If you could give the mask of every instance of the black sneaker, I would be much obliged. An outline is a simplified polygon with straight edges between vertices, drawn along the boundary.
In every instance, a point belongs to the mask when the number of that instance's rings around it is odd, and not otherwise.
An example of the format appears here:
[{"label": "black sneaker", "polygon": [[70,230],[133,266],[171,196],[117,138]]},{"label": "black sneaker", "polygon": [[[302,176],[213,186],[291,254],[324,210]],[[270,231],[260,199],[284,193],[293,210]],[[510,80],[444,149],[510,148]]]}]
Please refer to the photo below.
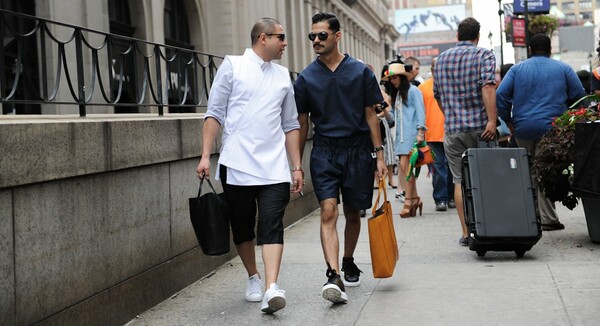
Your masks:
[{"label": "black sneaker", "polygon": [[342,267],[341,271],[343,272],[344,276],[343,282],[345,286],[354,287],[360,285],[360,279],[359,279],[361,271],[354,262],[353,257],[344,257],[342,263]]},{"label": "black sneaker", "polygon": [[344,285],[340,277],[335,270],[331,269],[331,268],[328,262],[328,268],[326,274],[328,281],[324,285],[322,290],[322,294],[323,298],[335,304],[340,303],[346,303],[348,299],[346,294]]},{"label": "black sneaker", "polygon": [[548,231],[563,230],[565,227],[562,223],[558,222],[559,223],[551,224],[542,224],[541,227],[543,231]]},{"label": "black sneaker", "polygon": [[448,203],[448,208],[456,208],[456,205],[454,199],[450,199]]}]

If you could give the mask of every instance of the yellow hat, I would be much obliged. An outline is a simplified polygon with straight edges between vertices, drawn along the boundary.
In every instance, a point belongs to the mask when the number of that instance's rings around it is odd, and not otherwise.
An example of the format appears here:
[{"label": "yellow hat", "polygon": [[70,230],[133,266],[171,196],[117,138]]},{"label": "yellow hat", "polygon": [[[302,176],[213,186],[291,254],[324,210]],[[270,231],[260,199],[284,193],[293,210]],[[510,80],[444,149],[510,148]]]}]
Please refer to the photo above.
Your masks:
[{"label": "yellow hat", "polygon": [[380,79],[383,81],[388,81],[390,76],[399,75],[404,75],[408,77],[409,73],[406,72],[404,64],[397,63],[393,63],[389,65],[388,69],[384,74],[384,76]]}]

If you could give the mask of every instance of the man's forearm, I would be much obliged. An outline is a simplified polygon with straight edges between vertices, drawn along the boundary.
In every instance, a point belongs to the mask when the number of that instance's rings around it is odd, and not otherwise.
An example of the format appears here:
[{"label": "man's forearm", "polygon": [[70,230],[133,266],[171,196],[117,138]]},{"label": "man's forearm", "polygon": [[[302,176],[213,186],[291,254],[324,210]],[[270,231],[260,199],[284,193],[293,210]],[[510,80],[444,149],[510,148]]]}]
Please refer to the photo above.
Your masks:
[{"label": "man's forearm", "polygon": [[212,151],[212,148],[220,128],[220,123],[215,119],[211,117],[207,117],[204,122],[202,133],[202,157],[209,157]]},{"label": "man's forearm", "polygon": [[486,111],[487,117],[489,122],[497,123],[496,96],[496,91],[493,85],[487,84],[482,89],[482,94],[484,105]]}]

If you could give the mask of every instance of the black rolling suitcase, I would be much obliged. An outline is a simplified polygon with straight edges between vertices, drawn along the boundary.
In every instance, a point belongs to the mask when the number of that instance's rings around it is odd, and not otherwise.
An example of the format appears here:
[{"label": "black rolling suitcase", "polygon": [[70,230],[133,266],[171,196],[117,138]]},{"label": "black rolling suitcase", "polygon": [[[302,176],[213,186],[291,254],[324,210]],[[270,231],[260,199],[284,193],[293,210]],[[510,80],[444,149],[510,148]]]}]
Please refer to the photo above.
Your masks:
[{"label": "black rolling suitcase", "polygon": [[476,251],[479,257],[483,257],[487,251],[515,251],[517,257],[521,257],[536,244],[541,237],[541,226],[539,217],[536,207],[536,194],[532,184],[529,166],[529,157],[527,151],[523,148],[473,148],[464,152],[462,160],[462,188],[465,216],[465,220],[469,233],[468,241],[470,250]]}]

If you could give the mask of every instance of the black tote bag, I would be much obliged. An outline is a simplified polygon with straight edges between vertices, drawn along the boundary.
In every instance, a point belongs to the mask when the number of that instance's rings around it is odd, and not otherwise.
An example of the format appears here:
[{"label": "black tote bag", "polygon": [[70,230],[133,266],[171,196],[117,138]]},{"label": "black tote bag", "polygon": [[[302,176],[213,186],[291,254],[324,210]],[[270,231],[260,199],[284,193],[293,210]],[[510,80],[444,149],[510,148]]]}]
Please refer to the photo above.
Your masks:
[{"label": "black tote bag", "polygon": [[212,190],[202,195],[202,188],[204,180],[203,178],[200,183],[199,189],[197,197],[189,198],[190,218],[201,249],[205,255],[214,256],[226,254],[230,251],[230,234],[229,219],[227,213],[227,204],[225,198],[224,193],[217,194],[209,179],[205,179]]}]

